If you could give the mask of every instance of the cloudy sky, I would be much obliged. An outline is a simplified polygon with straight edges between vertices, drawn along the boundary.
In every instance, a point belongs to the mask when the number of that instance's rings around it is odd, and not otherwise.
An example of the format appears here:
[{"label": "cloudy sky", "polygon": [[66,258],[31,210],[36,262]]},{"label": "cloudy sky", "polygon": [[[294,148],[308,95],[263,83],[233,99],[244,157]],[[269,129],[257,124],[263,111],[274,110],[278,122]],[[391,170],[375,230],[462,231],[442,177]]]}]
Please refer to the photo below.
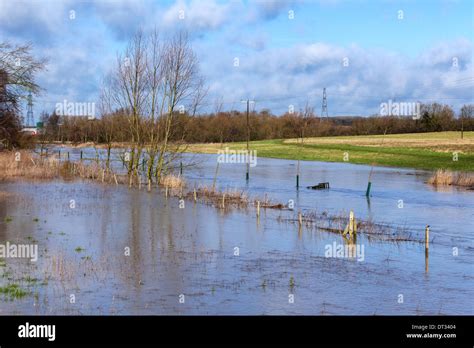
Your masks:
[{"label": "cloudy sky", "polygon": [[320,114],[323,88],[327,89],[329,115],[369,115],[379,112],[380,104],[389,100],[402,102],[419,101],[423,102],[440,101],[458,109],[462,104],[473,102],[474,75],[473,58],[474,49],[473,4],[472,0],[423,0],[413,1],[369,0],[253,1],[181,0],[173,1],[127,0],[82,1],[74,0],[0,0],[0,41],[7,40],[13,43],[32,42],[35,55],[49,58],[48,69],[37,78],[45,92],[35,100],[35,117],[43,110],[52,112],[57,104],[65,100],[73,102],[97,102],[99,87],[104,76],[114,64],[117,52],[122,51],[131,35],[139,28],[146,30],[157,27],[165,36],[183,27],[191,33],[192,43],[200,62],[200,68],[210,89],[202,109],[213,110],[216,98],[222,99],[224,109],[244,109],[241,99],[251,98],[256,101],[255,110],[269,109],[276,113],[283,113],[293,104],[296,111],[308,103]]}]

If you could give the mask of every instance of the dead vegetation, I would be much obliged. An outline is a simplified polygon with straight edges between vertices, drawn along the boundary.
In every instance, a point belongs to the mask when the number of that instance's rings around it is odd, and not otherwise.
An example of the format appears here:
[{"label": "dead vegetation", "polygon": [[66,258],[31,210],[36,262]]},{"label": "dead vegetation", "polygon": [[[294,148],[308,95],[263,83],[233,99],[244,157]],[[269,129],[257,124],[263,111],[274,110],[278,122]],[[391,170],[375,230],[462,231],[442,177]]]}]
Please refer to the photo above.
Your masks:
[{"label": "dead vegetation", "polygon": [[234,189],[218,190],[209,186],[199,186],[199,187],[185,193],[180,195],[180,197],[214,206],[218,208],[225,209],[237,208],[238,209],[246,209],[258,206],[263,209],[279,209],[277,210],[289,209],[284,204],[272,202],[265,194],[265,197],[250,197],[245,191]]},{"label": "dead vegetation", "polygon": [[438,170],[427,182],[433,185],[447,185],[467,187],[474,188],[474,174],[470,173],[462,172],[455,172],[448,170]]},{"label": "dead vegetation", "polygon": [[[34,156],[34,153],[24,151],[20,152],[0,152],[0,180],[11,180],[20,178],[49,180],[54,179],[67,179],[71,180],[77,178],[96,181],[106,184],[123,185],[132,186],[130,180],[133,176],[116,174],[111,169],[104,166],[98,161],[93,161],[89,163],[80,162],[62,161],[56,156]],[[261,197],[249,197],[245,191],[234,189],[218,190],[211,186],[201,186],[185,191],[187,184],[183,177],[179,175],[167,174],[162,176],[159,185],[166,197],[174,197],[207,204],[226,211],[233,209],[255,209],[258,217],[260,209],[293,210],[281,203],[271,201],[267,196]],[[278,221],[288,221],[292,223],[298,223],[309,230],[316,229],[341,234],[348,221],[348,214],[343,213],[330,216],[327,212],[310,211],[303,214],[299,213],[297,218],[285,218],[278,217]],[[403,227],[396,227],[385,224],[368,221],[358,220],[357,230],[369,239],[397,242],[406,241],[416,242],[421,240]],[[467,186],[474,183],[473,178],[447,172],[438,172],[438,180],[431,182],[439,184],[440,179],[443,184],[456,182],[460,185]],[[140,180],[133,180],[132,184],[140,189],[146,184]]]},{"label": "dead vegetation", "polygon": [[185,181],[181,176],[177,176],[170,174],[168,174],[160,178],[160,185],[166,187],[173,189],[184,189],[186,185]]},{"label": "dead vegetation", "polygon": [[[370,220],[363,220],[357,219],[357,233],[362,234],[369,240],[391,242],[424,242],[423,236],[412,231],[404,226],[396,226],[388,224],[374,222]],[[332,215],[325,211],[321,213],[314,211],[310,211],[301,215],[302,226],[308,230],[319,230],[342,235],[349,220],[349,213],[343,212]],[[299,217],[293,217],[288,219],[284,219],[280,217],[278,221],[285,221],[296,224],[299,223]]]},{"label": "dead vegetation", "polygon": [[5,199],[13,197],[14,195],[13,193],[5,191],[0,191],[0,201]]},{"label": "dead vegetation", "polygon": [[53,157],[43,158],[34,158],[28,151],[23,151],[19,152],[0,152],[0,180],[5,180],[17,178],[38,179],[52,179],[60,177],[62,164],[57,160],[59,159]]},{"label": "dead vegetation", "polygon": [[112,170],[104,168],[97,162],[86,163],[80,162],[62,161],[55,155],[44,156],[36,155],[34,153],[26,151],[19,151],[17,152],[0,152],[0,180],[13,180],[18,179],[41,180],[61,179],[70,180],[76,178],[95,180],[105,183],[116,183],[116,184],[128,182],[124,176],[116,175]]}]

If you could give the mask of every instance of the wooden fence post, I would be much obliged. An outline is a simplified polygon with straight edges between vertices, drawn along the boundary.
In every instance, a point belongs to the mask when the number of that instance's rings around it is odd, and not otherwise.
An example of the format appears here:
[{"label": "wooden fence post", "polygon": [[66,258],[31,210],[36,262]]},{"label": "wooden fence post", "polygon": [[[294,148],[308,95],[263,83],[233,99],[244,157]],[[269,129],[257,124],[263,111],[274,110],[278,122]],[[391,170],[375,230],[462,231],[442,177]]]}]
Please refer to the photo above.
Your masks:
[{"label": "wooden fence post", "polygon": [[425,229],[425,250],[428,251],[429,251],[429,233],[430,227],[428,224]]}]

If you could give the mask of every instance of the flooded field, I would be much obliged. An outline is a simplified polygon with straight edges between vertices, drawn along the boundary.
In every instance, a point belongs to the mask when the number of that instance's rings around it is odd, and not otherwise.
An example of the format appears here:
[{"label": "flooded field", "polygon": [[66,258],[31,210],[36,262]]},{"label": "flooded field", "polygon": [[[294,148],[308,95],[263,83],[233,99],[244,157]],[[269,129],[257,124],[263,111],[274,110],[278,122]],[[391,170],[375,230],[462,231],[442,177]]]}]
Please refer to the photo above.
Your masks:
[{"label": "flooded field", "polygon": [[[474,191],[451,188],[440,190],[426,183],[430,172],[391,168],[375,168],[372,177],[372,195],[369,200],[364,196],[370,167],[339,163],[301,162],[300,190],[295,189],[296,162],[259,158],[257,167],[251,168],[249,182],[245,182],[245,164],[220,164],[217,185],[220,189],[236,189],[286,205],[292,199],[294,210],[262,210],[258,219],[254,208],[227,210],[187,200],[182,208],[178,198],[166,198],[162,190],[154,189],[151,193],[133,188],[79,181],[63,182],[13,182],[0,184],[0,243],[37,244],[39,253],[37,262],[13,257],[0,260],[0,287],[15,286],[22,292],[0,294],[0,314],[287,314],[292,315],[349,314],[474,314]],[[327,248],[346,244],[342,235],[314,228],[303,228],[300,232],[293,220],[298,211],[347,216],[352,208],[357,218],[385,224],[408,231],[415,241],[381,242],[362,234],[356,239],[362,253],[346,257],[328,257]],[[196,185],[211,185],[216,168],[216,156],[186,154],[183,158],[183,175],[191,189]],[[424,229],[426,225],[431,225],[429,257],[425,258]],[[310,190],[305,187],[329,181],[330,190]],[[71,160],[78,160],[80,149],[71,151]],[[87,157],[95,156],[91,149],[82,149]],[[119,170],[122,163],[114,162]]]}]

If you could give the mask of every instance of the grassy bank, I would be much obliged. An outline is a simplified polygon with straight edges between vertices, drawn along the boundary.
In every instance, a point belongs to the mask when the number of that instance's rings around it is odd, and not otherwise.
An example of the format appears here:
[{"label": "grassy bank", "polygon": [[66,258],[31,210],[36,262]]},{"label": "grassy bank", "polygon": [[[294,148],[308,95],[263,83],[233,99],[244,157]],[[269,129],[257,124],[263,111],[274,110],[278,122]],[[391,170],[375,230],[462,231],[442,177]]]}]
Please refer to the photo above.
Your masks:
[{"label": "grassy bank", "polygon": [[[381,136],[383,135],[309,138],[305,139],[304,144],[298,144],[296,139],[253,141],[250,145],[251,150],[257,150],[258,157],[278,158],[282,159],[322,161],[331,162],[344,162],[345,152],[348,156],[348,163],[361,164],[373,164],[381,166],[402,167],[431,170],[444,169],[459,171],[474,171],[474,132],[464,132],[464,139],[460,139],[460,132],[437,132],[433,133],[400,134]],[[216,153],[221,145],[217,144],[193,144],[188,147],[188,152],[207,153]],[[246,142],[224,144],[224,147],[234,150],[246,149]],[[457,152],[457,161],[453,160],[453,152]]]}]

